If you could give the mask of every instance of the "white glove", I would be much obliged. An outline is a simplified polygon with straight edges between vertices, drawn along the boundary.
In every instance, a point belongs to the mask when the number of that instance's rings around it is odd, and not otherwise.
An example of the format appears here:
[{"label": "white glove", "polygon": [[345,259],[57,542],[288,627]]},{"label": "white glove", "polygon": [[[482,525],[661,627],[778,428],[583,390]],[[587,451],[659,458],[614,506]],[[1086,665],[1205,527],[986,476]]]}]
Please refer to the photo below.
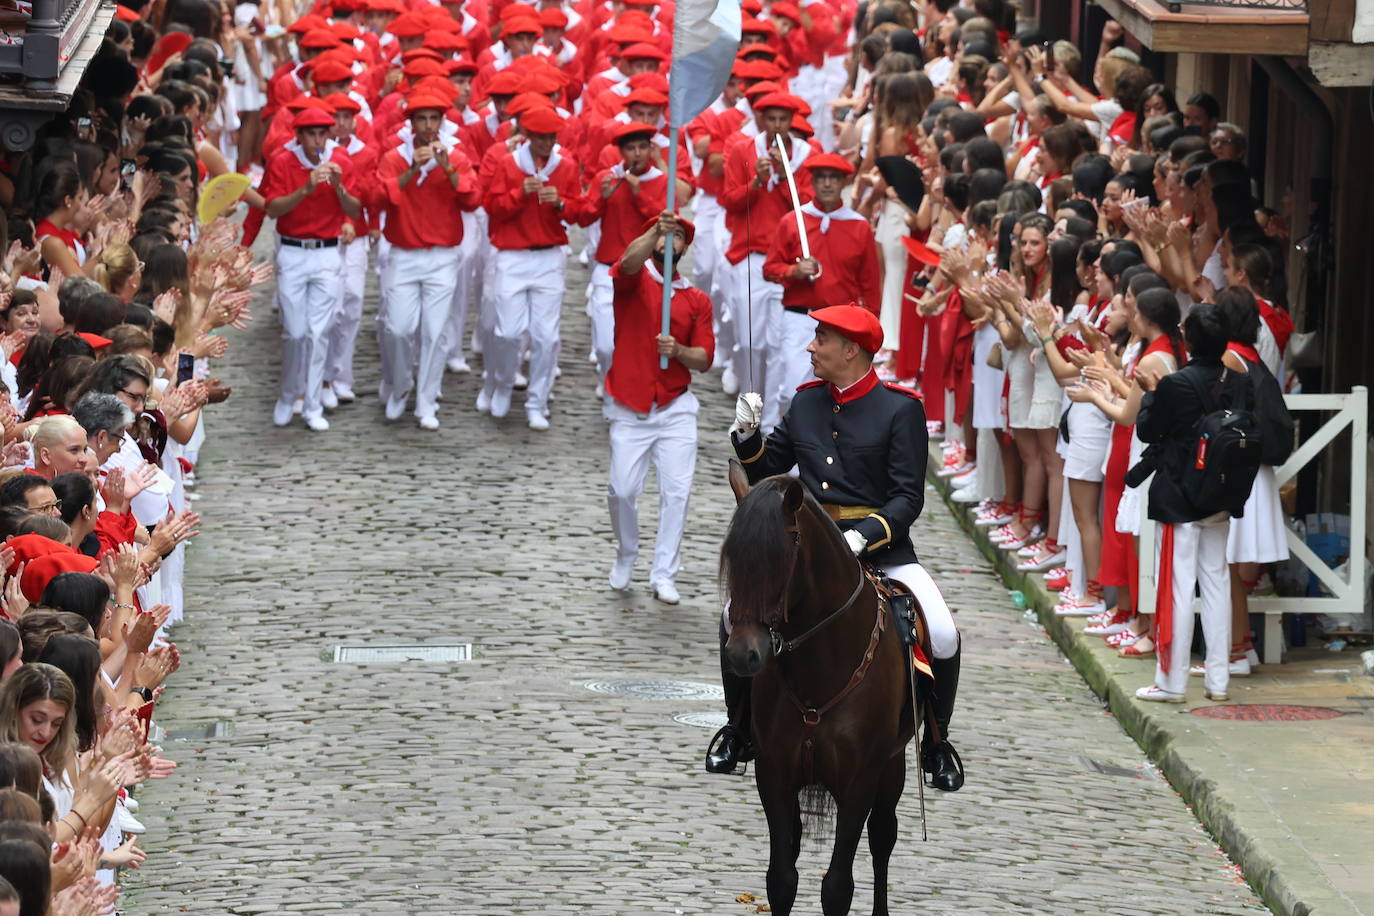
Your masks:
[{"label": "white glove", "polygon": [[844,539],[852,551],[855,556],[860,556],[868,543],[865,537],[856,529],[850,529],[843,532]]},{"label": "white glove", "polygon": [[740,394],[737,400],[734,428],[746,437],[750,436],[760,427],[763,405],[761,394],[750,392]]}]

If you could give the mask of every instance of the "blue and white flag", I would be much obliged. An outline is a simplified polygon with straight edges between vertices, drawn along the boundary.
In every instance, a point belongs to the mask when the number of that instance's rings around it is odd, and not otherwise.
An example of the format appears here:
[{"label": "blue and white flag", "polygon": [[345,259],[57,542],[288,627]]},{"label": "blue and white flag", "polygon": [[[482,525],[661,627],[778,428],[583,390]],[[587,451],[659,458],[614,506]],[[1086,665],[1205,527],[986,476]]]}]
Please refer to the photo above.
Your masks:
[{"label": "blue and white flag", "polygon": [[670,113],[672,127],[683,127],[712,104],[721,94],[729,78],[737,53],[741,36],[741,15],[740,0],[678,0],[675,10],[672,60],[669,78]]}]

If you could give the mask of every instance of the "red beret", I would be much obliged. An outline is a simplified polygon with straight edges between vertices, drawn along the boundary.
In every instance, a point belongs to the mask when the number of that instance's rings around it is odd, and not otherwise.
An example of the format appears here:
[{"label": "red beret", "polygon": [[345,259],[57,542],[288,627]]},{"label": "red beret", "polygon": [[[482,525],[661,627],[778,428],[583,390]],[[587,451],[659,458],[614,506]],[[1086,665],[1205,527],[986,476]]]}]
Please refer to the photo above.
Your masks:
[{"label": "red beret", "polygon": [[10,576],[14,575],[20,563],[25,563],[50,554],[69,554],[78,552],[69,546],[37,534],[25,534],[10,538],[5,545],[14,551],[14,558],[5,574]]},{"label": "red beret", "polygon": [[801,133],[808,138],[814,136],[815,130],[803,116],[799,112],[794,114],[790,127],[791,130]]},{"label": "red beret", "polygon": [[514,95],[518,90],[522,77],[517,73],[511,72],[508,68],[497,73],[488,81],[486,89],[487,95]]},{"label": "red beret", "polygon": [[561,10],[557,8],[550,8],[541,11],[538,16],[541,25],[545,28],[566,28],[569,21],[567,15]]},{"label": "red beret", "polygon": [[780,92],[780,88],[779,84],[770,80],[763,80],[745,89],[743,93],[746,97],[752,101],[756,96],[763,96]]},{"label": "red beret", "polygon": [[345,65],[335,60],[327,60],[315,65],[311,70],[312,79],[317,84],[351,81],[354,75],[351,69]]},{"label": "red beret", "polygon": [[411,91],[405,98],[405,109],[408,114],[422,109],[436,109],[442,112],[450,109],[450,100],[426,89],[417,89]]},{"label": "red beret", "polygon": [[829,306],[809,312],[810,317],[852,341],[871,354],[880,351],[885,337],[877,315],[852,302],[844,305]]},{"label": "red beret", "polygon": [[348,22],[341,21],[332,23],[328,27],[332,33],[342,41],[346,41],[350,42],[361,37],[361,34],[358,29]]},{"label": "red beret", "polygon": [[645,8],[651,8],[657,5],[657,0],[623,0],[626,6]]},{"label": "red beret", "polygon": [[647,88],[667,95],[669,88],[668,80],[658,72],[651,71],[632,75],[628,82],[631,89]]},{"label": "red beret", "polygon": [[661,48],[647,42],[638,42],[627,47],[621,52],[620,56],[625,59],[653,59],[661,61],[665,60],[669,57]]},{"label": "red beret", "polygon": [[650,139],[658,132],[653,125],[635,121],[631,121],[620,125],[611,135],[614,143],[619,144],[633,137],[642,137]]},{"label": "red beret", "polygon": [[287,27],[287,31],[298,34],[304,34],[317,29],[328,29],[330,24],[324,17],[316,14],[309,14],[300,18]]},{"label": "red beret", "polygon": [[770,9],[770,15],[787,19],[798,25],[802,24],[801,12],[795,4],[782,0],[782,2],[773,3]]},{"label": "red beret", "polygon": [[505,6],[498,15],[498,21],[504,23],[514,18],[536,18],[538,14],[537,8],[533,4],[516,3],[512,3]]},{"label": "red beret", "polygon": [[405,52],[401,56],[402,65],[414,60],[423,58],[432,60],[442,63],[444,59],[442,54],[438,51],[432,48],[422,46]]},{"label": "red beret", "polygon": [[21,578],[21,590],[30,602],[38,602],[49,583],[58,575],[68,572],[93,573],[99,564],[95,559],[76,552],[70,553],[52,553],[35,559],[28,563]]},{"label": "red beret", "polygon": [[563,82],[558,76],[551,72],[541,70],[526,74],[522,79],[519,88],[520,92],[531,92],[546,95],[561,91],[563,87]]},{"label": "red beret", "polygon": [[527,134],[556,134],[564,128],[566,122],[551,108],[541,108],[534,108],[520,118],[520,128]]},{"label": "red beret", "polygon": [[508,36],[519,34],[542,34],[543,29],[538,18],[526,16],[511,19],[502,26],[502,36]]},{"label": "red beret", "polygon": [[771,61],[763,60],[755,60],[751,61],[737,61],[732,69],[732,74],[742,79],[754,79],[775,81],[781,78],[784,71],[776,64]]},{"label": "red beret", "polygon": [[303,109],[294,119],[292,125],[295,130],[312,127],[332,127],[336,124],[332,114],[314,107]]},{"label": "red beret", "polygon": [[112,344],[112,340],[100,335],[88,332],[78,332],[76,336],[82,339],[90,345],[94,350],[99,350]]},{"label": "red beret", "polygon": [[642,104],[654,106],[666,106],[669,100],[667,96],[660,92],[647,88],[641,88],[632,90],[625,98],[625,105]]},{"label": "red beret", "polygon": [[386,31],[398,37],[419,37],[425,35],[428,31],[425,20],[416,14],[406,13],[396,18],[386,27]]},{"label": "red beret", "polygon": [[332,112],[332,109],[327,102],[323,99],[316,97],[302,95],[294,98],[286,102],[284,107],[292,111],[299,112],[311,108],[325,111]]},{"label": "red beret", "polygon": [[803,162],[802,168],[811,170],[824,169],[832,169],[847,175],[855,173],[856,169],[847,159],[835,153],[815,153]]},{"label": "red beret", "polygon": [[329,28],[318,28],[308,32],[299,40],[299,46],[306,49],[333,48],[339,45],[339,40]]},{"label": "red beret", "polygon": [[767,54],[770,61],[776,59],[777,55],[777,51],[769,45],[761,43],[755,43],[740,48],[737,54],[737,58],[744,58],[752,54]]},{"label": "red beret", "polygon": [[793,96],[780,92],[771,92],[750,103],[755,110],[774,108],[784,109],[796,113],[799,109],[798,100]]},{"label": "red beret", "polygon": [[742,11],[749,14],[749,16],[754,17],[758,16],[763,10],[761,0],[742,0],[740,6]]},{"label": "red beret", "polygon": [[437,74],[424,77],[411,83],[408,91],[417,91],[422,90],[430,94],[436,95],[451,102],[457,95],[459,90],[446,76]]},{"label": "red beret", "polygon": [[751,17],[742,20],[741,29],[741,34],[756,34],[761,33],[771,35],[776,35],[776,28],[772,22]]},{"label": "red beret", "polygon": [[342,111],[350,111],[356,113],[361,112],[361,106],[359,102],[348,95],[344,93],[334,93],[324,98],[325,102],[334,108],[335,112]]},{"label": "red beret", "polygon": [[[695,224],[678,213],[677,217],[680,227],[684,230],[686,244],[690,245],[694,239],[695,231]],[[641,233],[646,232],[657,223],[659,217],[653,217],[644,224],[641,229]]]},{"label": "red beret", "polygon": [[409,79],[434,75],[444,75],[445,73],[442,62],[426,57],[417,57],[406,63],[403,68],[404,75]]},{"label": "red beret", "polygon": [[466,50],[468,43],[461,35],[443,31],[435,31],[428,34],[424,41],[423,48],[449,52]]},{"label": "red beret", "polygon": [[652,32],[647,29],[625,21],[623,16],[619,22],[609,30],[608,36],[611,41],[621,44],[632,44],[651,41],[653,37]]},{"label": "red beret", "polygon": [[508,105],[506,111],[510,116],[515,117],[538,108],[553,110],[553,104],[546,95],[542,95],[536,92],[523,92],[515,96]]},{"label": "red beret", "polygon": [[478,65],[472,60],[468,58],[461,58],[445,62],[444,67],[447,73],[451,75],[458,73],[476,74],[479,70]]}]

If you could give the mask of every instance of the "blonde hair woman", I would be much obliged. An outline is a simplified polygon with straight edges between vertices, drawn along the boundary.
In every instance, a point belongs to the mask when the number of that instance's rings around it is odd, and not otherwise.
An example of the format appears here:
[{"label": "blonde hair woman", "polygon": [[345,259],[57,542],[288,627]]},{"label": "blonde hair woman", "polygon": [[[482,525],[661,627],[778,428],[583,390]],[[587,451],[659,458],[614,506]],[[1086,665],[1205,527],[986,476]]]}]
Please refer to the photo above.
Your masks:
[{"label": "blonde hair woman", "polygon": [[108,247],[100,252],[93,267],[92,277],[107,291],[117,296],[126,303],[131,301],[141,282],[143,265],[131,247],[125,243]]}]

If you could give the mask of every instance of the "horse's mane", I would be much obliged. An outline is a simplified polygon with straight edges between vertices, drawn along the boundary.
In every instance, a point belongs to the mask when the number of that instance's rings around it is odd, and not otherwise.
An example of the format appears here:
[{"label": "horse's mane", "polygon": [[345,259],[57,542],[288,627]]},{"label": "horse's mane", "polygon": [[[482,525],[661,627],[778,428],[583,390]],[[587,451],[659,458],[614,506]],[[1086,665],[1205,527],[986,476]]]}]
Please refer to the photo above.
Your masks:
[{"label": "horse's mane", "polygon": [[790,478],[779,476],[765,479],[751,489],[738,504],[722,546],[719,572],[721,582],[730,601],[731,621],[763,623],[784,599],[786,580],[785,566],[791,541],[785,526],[782,493]]}]

